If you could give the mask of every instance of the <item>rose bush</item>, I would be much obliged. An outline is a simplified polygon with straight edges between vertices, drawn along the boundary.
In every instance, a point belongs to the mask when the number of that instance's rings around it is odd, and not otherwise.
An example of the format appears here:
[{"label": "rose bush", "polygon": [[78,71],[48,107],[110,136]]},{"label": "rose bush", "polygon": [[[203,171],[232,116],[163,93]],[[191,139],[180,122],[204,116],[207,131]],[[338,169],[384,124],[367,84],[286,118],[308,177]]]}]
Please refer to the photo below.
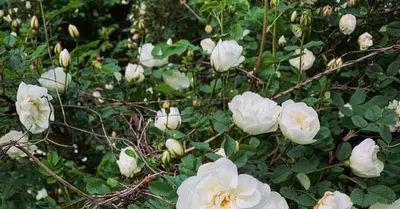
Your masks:
[{"label": "rose bush", "polygon": [[239,0],[175,1],[171,0],[45,1],[0,1],[0,208],[11,209],[68,208],[181,209],[399,209],[400,188],[400,110],[399,99],[400,2],[395,0],[368,1],[364,0],[277,0],[261,1]]}]

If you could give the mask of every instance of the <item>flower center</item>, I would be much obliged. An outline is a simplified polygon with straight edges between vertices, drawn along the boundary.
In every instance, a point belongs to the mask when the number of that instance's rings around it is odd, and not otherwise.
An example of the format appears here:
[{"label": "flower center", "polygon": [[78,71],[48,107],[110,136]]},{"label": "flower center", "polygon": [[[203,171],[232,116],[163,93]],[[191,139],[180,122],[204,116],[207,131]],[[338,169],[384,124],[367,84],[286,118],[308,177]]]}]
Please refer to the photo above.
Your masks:
[{"label": "flower center", "polygon": [[309,125],[306,121],[307,117],[301,112],[294,112],[293,114],[292,112],[292,117],[295,122],[299,125],[301,130],[307,130],[309,129]]},{"label": "flower center", "polygon": [[400,103],[396,108],[395,113],[396,111],[396,113],[400,118]]},{"label": "flower center", "polygon": [[222,191],[215,194],[214,195],[211,202],[211,208],[229,209],[232,208],[232,205],[234,201],[235,197],[228,192],[226,191]]}]

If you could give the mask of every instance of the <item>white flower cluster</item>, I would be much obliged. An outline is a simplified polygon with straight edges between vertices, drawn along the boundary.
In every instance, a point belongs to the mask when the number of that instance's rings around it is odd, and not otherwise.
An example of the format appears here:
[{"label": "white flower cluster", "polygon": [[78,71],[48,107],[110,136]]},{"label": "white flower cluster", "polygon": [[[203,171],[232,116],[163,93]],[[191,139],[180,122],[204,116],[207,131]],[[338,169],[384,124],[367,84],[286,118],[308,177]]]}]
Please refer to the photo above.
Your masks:
[{"label": "white flower cluster", "polygon": [[320,124],[317,112],[312,108],[301,102],[296,102],[289,100],[283,103],[282,107],[272,100],[267,98],[264,98],[257,94],[252,92],[246,92],[241,95],[236,95],[228,105],[233,114],[233,122],[246,133],[253,135],[263,134],[276,131],[278,129],[278,125],[283,135],[290,140],[298,144],[310,144],[315,142],[314,138],[320,129]]}]

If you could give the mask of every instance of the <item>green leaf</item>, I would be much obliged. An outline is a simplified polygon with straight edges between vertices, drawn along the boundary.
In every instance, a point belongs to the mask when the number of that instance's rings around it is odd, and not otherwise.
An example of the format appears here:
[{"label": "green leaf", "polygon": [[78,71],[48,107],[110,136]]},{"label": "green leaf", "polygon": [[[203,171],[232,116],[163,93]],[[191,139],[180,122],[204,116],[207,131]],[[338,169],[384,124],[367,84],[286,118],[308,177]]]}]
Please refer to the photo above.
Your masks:
[{"label": "green leaf", "polygon": [[311,41],[303,46],[305,47],[303,48],[309,49],[313,47],[320,46],[322,46],[324,42],[320,41]]},{"label": "green leaf", "polygon": [[155,90],[165,94],[168,95],[172,95],[173,93],[173,89],[168,85],[164,83],[160,83],[162,84],[158,84],[155,88]]},{"label": "green leaf", "polygon": [[296,176],[299,181],[306,190],[309,190],[311,183],[309,178],[306,174],[302,173],[298,173]]},{"label": "green leaf", "polygon": [[380,135],[384,141],[388,144],[390,144],[392,140],[392,133],[390,131],[389,127],[386,125],[380,125],[379,130]]},{"label": "green leaf", "polygon": [[382,185],[377,185],[368,188],[368,194],[374,195],[379,197],[378,202],[387,204],[391,204],[392,202],[396,200],[396,195],[393,191],[393,190],[386,186]]},{"label": "green leaf", "polygon": [[223,143],[223,146],[222,147],[224,148],[226,156],[229,157],[233,154],[236,146],[236,141],[228,135],[225,135],[225,139]]},{"label": "green leaf", "polygon": [[364,131],[379,132],[379,128],[378,125],[377,125],[374,123],[370,123],[365,127],[361,129]]},{"label": "green leaf", "polygon": [[209,143],[201,142],[191,142],[191,143],[195,148],[195,149],[204,151],[208,151],[211,150]]},{"label": "green leaf", "polygon": [[359,206],[364,207],[370,206],[378,201],[379,197],[375,195],[365,194],[361,189],[357,188],[356,188],[351,192],[350,196],[353,203]]},{"label": "green leaf", "polygon": [[58,152],[52,151],[48,153],[47,158],[47,159],[53,166],[57,164],[60,158],[59,157],[57,153]]},{"label": "green leaf", "polygon": [[271,181],[276,184],[284,181],[293,173],[287,165],[281,165],[275,168],[274,172],[271,177]]},{"label": "green leaf", "polygon": [[363,128],[367,126],[368,124],[368,123],[365,119],[358,115],[355,115],[351,117],[351,119],[354,125],[360,128]]},{"label": "green leaf", "polygon": [[170,183],[159,181],[154,181],[150,183],[149,188],[149,189],[153,194],[163,196],[167,196],[172,190],[173,192],[173,187]]},{"label": "green leaf", "polygon": [[400,22],[398,21],[394,22],[392,22],[387,25],[386,29],[388,34],[392,36],[396,36],[399,37],[400,35]]},{"label": "green leaf", "polygon": [[398,59],[396,60],[390,64],[388,68],[387,69],[387,76],[395,76],[399,73],[400,67],[400,59]]},{"label": "green leaf", "polygon": [[349,142],[344,142],[346,143],[343,143],[337,155],[337,159],[341,161],[343,161],[349,158],[351,154],[352,150],[352,148]]},{"label": "green leaf", "polygon": [[80,45],[76,48],[70,53],[71,58],[75,58],[78,54],[81,56],[88,51],[92,49],[95,49],[98,45],[100,41],[101,40],[98,40],[94,41],[84,45]]},{"label": "green leaf", "polygon": [[315,161],[316,158],[312,159],[302,159],[297,162],[293,165],[291,169],[293,172],[300,173],[308,174],[313,172],[317,170],[316,169],[318,165],[318,161]]},{"label": "green leaf", "polygon": [[170,136],[173,138],[178,139],[180,139],[186,136],[185,134],[177,130],[166,130],[165,132]]},{"label": "green leaf", "polygon": [[369,120],[374,122],[375,121],[376,121],[381,118],[382,114],[382,109],[375,105],[373,106],[368,108],[365,112],[365,113],[364,117]]},{"label": "green leaf", "polygon": [[88,193],[93,195],[96,194],[105,194],[111,192],[110,188],[106,185],[100,180],[96,179],[92,179],[88,181],[86,185],[86,189],[88,192]]},{"label": "green leaf", "polygon": [[54,10],[50,12],[47,12],[46,17],[46,19],[48,22],[55,17],[60,14],[64,13],[68,11],[73,10],[82,6],[82,2],[78,1],[70,1],[67,5],[58,10]]},{"label": "green leaf", "polygon": [[291,188],[287,187],[282,187],[280,190],[280,194],[284,197],[290,200],[296,201],[298,200],[298,196],[296,192]]},{"label": "green leaf", "polygon": [[215,123],[214,123],[213,127],[216,132],[220,133],[225,132],[229,130],[229,126],[226,125],[222,123],[218,122],[217,122]]},{"label": "green leaf", "polygon": [[239,168],[243,166],[247,163],[248,159],[248,157],[246,153],[247,152],[241,151],[237,151],[239,152],[234,153],[230,158],[233,163]]},{"label": "green leaf", "polygon": [[232,29],[231,29],[229,34],[230,40],[235,40],[237,41],[241,39],[243,35],[243,31],[244,31],[240,24],[235,25]]},{"label": "green leaf", "polygon": [[349,103],[353,106],[358,105],[364,103],[365,99],[366,101],[366,96],[365,89],[361,88],[360,88],[356,90],[351,97]]},{"label": "green leaf", "polygon": [[314,206],[316,203],[317,202],[313,199],[314,198],[306,194],[301,194],[297,200],[297,202],[301,205],[308,207]]},{"label": "green leaf", "polygon": [[344,107],[339,107],[340,112],[344,115],[342,116],[349,117],[350,117],[354,115],[354,114],[353,110],[347,107],[346,107],[342,106]]}]

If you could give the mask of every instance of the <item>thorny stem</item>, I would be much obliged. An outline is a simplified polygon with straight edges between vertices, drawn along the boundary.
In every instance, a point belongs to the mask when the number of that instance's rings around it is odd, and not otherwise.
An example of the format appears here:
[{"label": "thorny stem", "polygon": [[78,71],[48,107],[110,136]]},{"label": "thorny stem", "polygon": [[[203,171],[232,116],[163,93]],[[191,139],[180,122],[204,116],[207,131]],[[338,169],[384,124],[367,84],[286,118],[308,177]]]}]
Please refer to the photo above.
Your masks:
[{"label": "thorny stem", "polygon": [[[257,63],[253,73],[254,76],[257,77],[258,72],[261,65],[262,59],[262,57],[264,50],[265,45],[266,37],[268,22],[268,0],[264,0],[264,10],[263,25],[262,38],[261,40],[259,53]],[[252,78],[250,90],[253,86],[256,80]]]}]

